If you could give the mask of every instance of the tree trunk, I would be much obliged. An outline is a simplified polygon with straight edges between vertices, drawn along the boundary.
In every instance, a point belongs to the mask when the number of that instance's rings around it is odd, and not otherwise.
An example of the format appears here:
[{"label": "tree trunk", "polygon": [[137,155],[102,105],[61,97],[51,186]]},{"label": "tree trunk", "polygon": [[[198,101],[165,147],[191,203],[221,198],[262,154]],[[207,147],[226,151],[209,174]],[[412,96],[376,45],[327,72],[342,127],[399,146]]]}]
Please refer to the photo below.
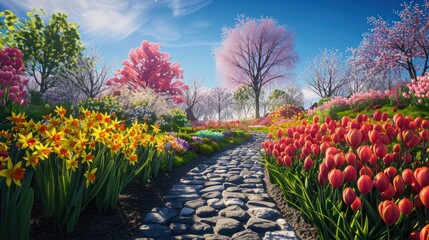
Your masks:
[{"label": "tree trunk", "polygon": [[255,91],[255,118],[260,118],[260,112],[259,114],[260,106],[260,91],[256,90]]}]

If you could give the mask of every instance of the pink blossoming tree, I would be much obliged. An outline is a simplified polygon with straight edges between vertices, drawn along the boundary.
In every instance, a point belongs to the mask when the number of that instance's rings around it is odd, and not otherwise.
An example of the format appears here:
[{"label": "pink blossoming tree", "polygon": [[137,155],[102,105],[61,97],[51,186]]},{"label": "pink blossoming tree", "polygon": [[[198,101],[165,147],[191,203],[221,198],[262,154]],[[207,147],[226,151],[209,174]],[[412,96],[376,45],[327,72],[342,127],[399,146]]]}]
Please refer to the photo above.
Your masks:
[{"label": "pink blossoming tree", "polygon": [[[177,103],[183,102],[183,90],[189,87],[178,79],[183,79],[183,71],[180,67],[180,64],[176,62],[172,63],[170,62],[171,58],[169,54],[165,52],[160,52],[161,45],[158,43],[152,43],[147,41],[143,41],[140,48],[132,49],[129,54],[129,59],[122,61],[123,68],[118,70],[113,78],[112,78],[107,81],[107,85],[115,89],[115,86],[122,86],[126,85],[130,90],[138,91],[142,88],[151,88],[157,93],[170,96],[173,101]],[[119,87],[117,89],[116,94],[120,94]]]},{"label": "pink blossoming tree", "polygon": [[214,51],[215,58],[217,69],[222,81],[226,87],[237,89],[243,86],[247,86],[251,88],[254,93],[255,99],[255,117],[260,118],[260,95],[262,88],[273,82],[287,79],[289,70],[293,68],[299,59],[294,51],[293,41],[294,37],[292,32],[286,30],[285,26],[279,26],[276,20],[269,18],[252,19],[242,16],[237,19],[237,22],[234,28],[225,27],[223,30],[223,41],[221,46]]},{"label": "pink blossoming tree", "polygon": [[21,105],[26,105],[28,102],[28,94],[27,89],[28,79],[22,76],[26,70],[22,59],[23,55],[19,49],[15,48],[5,48],[4,50],[0,50],[0,111],[5,109],[9,104],[15,103]]},{"label": "pink blossoming tree", "polygon": [[381,71],[388,69],[394,69],[398,67],[407,71],[411,79],[417,79],[418,73],[422,76],[428,71],[429,67],[429,4],[422,6],[418,4],[404,3],[402,12],[396,12],[400,20],[390,23],[380,17],[371,17],[367,20],[372,26],[371,32],[364,34],[362,41],[357,49],[351,49],[355,61],[364,68],[372,68]]}]

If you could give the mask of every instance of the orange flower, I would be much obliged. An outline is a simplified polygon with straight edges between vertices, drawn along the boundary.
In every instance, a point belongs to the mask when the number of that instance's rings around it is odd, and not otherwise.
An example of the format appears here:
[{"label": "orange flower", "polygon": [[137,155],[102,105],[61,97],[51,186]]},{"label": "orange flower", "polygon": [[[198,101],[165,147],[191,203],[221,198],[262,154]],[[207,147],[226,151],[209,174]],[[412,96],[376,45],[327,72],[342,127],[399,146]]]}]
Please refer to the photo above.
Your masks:
[{"label": "orange flower", "polygon": [[0,171],[0,176],[5,177],[6,177],[6,183],[9,188],[12,182],[13,181],[17,186],[21,186],[21,181],[24,177],[25,171],[25,169],[21,167],[22,163],[21,161],[19,162],[14,166],[10,158],[9,157],[7,164],[7,169],[4,169]]},{"label": "orange flower", "polygon": [[95,173],[97,170],[97,168],[95,168],[91,171],[87,170],[84,175],[86,179],[86,187],[88,187],[90,183],[94,183],[94,182],[96,179]]},{"label": "orange flower", "polygon": [[22,134],[17,135],[19,136],[18,142],[20,145],[20,146],[22,149],[29,148],[32,150],[34,150],[34,147],[39,143],[38,140],[33,137],[32,132],[31,132],[26,136]]},{"label": "orange flower", "polygon": [[61,116],[65,115],[67,111],[66,112],[66,108],[65,110],[62,106],[56,106],[55,112],[59,115]]}]

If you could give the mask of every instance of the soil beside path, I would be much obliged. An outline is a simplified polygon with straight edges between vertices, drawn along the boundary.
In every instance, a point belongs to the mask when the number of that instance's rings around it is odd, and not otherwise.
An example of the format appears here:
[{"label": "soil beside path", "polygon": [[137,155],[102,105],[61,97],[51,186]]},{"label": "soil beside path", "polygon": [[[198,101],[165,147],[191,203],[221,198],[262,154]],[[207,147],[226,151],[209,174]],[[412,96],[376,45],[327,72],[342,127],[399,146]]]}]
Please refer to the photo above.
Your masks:
[{"label": "soil beside path", "polygon": [[[124,190],[120,197],[117,209],[102,213],[98,213],[95,206],[90,206],[82,213],[77,226],[74,232],[69,234],[56,233],[54,223],[50,220],[43,219],[43,212],[40,203],[36,202],[32,213],[32,224],[30,230],[30,239],[126,239],[136,239],[138,229],[143,223],[143,217],[154,208],[163,204],[162,198],[166,195],[174,184],[175,184],[192,169],[211,156],[200,156],[195,160],[175,169],[170,173],[160,173],[158,177],[150,181],[143,186],[137,181],[131,182]],[[280,189],[275,185],[268,182],[266,176],[265,181],[268,192],[275,201],[280,211],[286,220],[294,229],[298,236],[304,239],[315,239],[316,234],[310,225],[304,223],[298,211],[289,207],[283,198]],[[225,149],[224,151],[235,148],[236,146]],[[253,141],[253,138],[244,142]]]}]

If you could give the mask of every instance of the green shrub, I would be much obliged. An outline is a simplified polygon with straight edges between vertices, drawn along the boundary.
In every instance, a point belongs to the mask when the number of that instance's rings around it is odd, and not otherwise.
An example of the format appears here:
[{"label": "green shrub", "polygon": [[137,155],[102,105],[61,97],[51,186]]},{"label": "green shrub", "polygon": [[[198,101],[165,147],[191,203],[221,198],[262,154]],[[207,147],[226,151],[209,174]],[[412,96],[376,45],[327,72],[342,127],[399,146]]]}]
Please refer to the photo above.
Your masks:
[{"label": "green shrub", "polygon": [[208,155],[214,152],[214,150],[212,146],[207,144],[201,144],[201,146],[199,148],[199,153],[206,155]]},{"label": "green shrub", "polygon": [[175,132],[174,137],[177,137],[187,141],[190,143],[193,142],[192,137],[190,134],[179,132],[180,133],[176,133]]},{"label": "green shrub", "polygon": [[191,151],[188,151],[180,155],[176,155],[174,158],[173,167],[178,167],[183,165],[188,162],[190,162],[196,159],[197,158],[197,154],[196,153]]}]

